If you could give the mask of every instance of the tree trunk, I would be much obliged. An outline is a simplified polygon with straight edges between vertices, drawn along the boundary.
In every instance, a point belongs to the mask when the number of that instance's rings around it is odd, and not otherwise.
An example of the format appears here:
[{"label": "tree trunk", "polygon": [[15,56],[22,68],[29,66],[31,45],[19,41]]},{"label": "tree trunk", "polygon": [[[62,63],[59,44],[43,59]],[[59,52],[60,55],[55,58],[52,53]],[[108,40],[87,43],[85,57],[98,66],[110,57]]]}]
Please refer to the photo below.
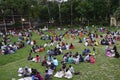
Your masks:
[{"label": "tree trunk", "polygon": [[73,6],[71,1],[71,21],[70,19],[71,23],[71,27],[73,23],[72,21],[73,11],[72,13]]},{"label": "tree trunk", "polygon": [[58,3],[59,13],[59,21],[60,25],[62,25],[61,14],[61,3]]}]

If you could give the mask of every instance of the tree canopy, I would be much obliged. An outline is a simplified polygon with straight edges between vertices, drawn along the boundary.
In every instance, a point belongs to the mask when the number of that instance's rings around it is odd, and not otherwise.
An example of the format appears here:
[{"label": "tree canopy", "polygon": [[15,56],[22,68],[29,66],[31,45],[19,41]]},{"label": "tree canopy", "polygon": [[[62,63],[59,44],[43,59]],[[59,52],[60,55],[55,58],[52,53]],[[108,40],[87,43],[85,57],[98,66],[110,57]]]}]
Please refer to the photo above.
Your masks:
[{"label": "tree canopy", "polygon": [[[40,20],[40,21],[47,22],[54,18],[55,22],[55,23],[59,23],[61,18],[61,23],[64,24],[70,24],[72,22],[74,24],[78,24],[82,22],[86,24],[86,22],[90,21],[90,24],[98,24],[107,25],[109,24],[110,16],[114,14],[118,18],[120,18],[120,5],[119,0],[69,0],[66,2],[62,2],[43,0],[1,0],[0,5],[0,12],[4,11],[4,14],[7,15],[11,15],[13,11],[13,13],[19,15],[28,15],[31,19],[35,19],[36,18]],[[0,16],[4,15],[0,13]]]}]

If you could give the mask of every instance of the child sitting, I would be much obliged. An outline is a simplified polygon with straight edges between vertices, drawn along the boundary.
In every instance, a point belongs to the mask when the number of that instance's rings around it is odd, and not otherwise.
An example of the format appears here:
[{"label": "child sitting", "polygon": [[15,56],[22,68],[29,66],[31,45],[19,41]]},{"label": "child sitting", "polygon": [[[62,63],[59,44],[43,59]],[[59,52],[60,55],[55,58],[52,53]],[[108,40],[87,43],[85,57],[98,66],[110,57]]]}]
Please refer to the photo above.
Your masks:
[{"label": "child sitting", "polygon": [[58,72],[54,75],[54,77],[61,78],[64,76],[64,70],[63,72],[60,68],[60,71],[56,71]]},{"label": "child sitting", "polygon": [[71,42],[69,49],[74,49],[75,48]]}]

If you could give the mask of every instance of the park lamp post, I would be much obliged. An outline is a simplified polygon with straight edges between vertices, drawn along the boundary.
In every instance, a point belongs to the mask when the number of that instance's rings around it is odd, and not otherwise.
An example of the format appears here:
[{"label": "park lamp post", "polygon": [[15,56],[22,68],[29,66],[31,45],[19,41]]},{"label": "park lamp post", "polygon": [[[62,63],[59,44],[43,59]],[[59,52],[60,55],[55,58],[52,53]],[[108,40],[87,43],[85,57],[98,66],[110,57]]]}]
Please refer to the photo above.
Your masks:
[{"label": "park lamp post", "polygon": [[59,20],[60,24],[62,24],[61,13],[61,3],[63,2],[67,2],[69,0],[55,0],[58,2],[59,14]]},{"label": "park lamp post", "polygon": [[61,6],[62,0],[55,0],[58,2],[59,14],[59,23],[62,24],[61,15]]},{"label": "park lamp post", "polygon": [[61,15],[61,5],[62,1],[58,1],[58,5],[59,11],[59,23],[62,24]]},{"label": "park lamp post", "polygon": [[[32,28],[32,24],[31,19],[32,19],[29,15],[29,27]],[[34,6],[35,5],[32,5],[30,6],[31,10],[33,10]],[[32,11],[31,14],[34,14],[32,12],[34,11]]]},{"label": "park lamp post", "polygon": [[69,0],[46,0],[49,1],[54,1],[58,2],[59,14],[59,23],[62,24],[61,15],[61,3],[63,2],[67,2]]},{"label": "park lamp post", "polygon": [[22,29],[24,29],[23,21],[24,23],[25,19],[23,18],[21,18],[22,24]]}]

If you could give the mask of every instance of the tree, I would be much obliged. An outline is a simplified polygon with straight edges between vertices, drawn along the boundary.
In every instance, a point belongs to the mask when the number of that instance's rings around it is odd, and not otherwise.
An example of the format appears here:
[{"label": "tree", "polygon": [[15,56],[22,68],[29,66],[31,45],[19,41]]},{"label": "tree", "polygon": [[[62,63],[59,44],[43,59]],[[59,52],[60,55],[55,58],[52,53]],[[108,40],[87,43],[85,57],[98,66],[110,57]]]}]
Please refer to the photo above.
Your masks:
[{"label": "tree", "polygon": [[120,7],[118,7],[114,13],[114,16],[118,19],[116,20],[120,19]]},{"label": "tree", "polygon": [[[81,19],[86,18],[88,20],[92,19],[94,13],[93,9],[94,11],[93,3],[89,2],[88,0],[84,0],[84,1],[79,2],[78,6],[76,8],[77,14],[78,12],[80,16],[81,14]],[[82,19],[82,21],[83,21],[83,20]]]},{"label": "tree", "polygon": [[[27,15],[29,18],[30,19],[38,19],[44,22],[48,22],[49,20],[53,19],[57,22],[56,23],[70,24],[75,23],[79,24],[79,22],[81,19],[85,19],[92,24],[102,24],[106,23],[108,24],[110,19],[110,15],[117,14],[119,13],[115,10],[119,7],[120,1],[120,0],[67,0],[68,1],[64,2],[65,0],[5,0],[1,0],[0,5],[0,11],[3,10],[5,15],[9,15],[13,16],[13,22],[14,20],[14,16],[12,15],[19,15],[23,16]],[[0,15],[1,16],[2,16],[1,12]],[[60,1],[64,1],[62,2]]]}]

